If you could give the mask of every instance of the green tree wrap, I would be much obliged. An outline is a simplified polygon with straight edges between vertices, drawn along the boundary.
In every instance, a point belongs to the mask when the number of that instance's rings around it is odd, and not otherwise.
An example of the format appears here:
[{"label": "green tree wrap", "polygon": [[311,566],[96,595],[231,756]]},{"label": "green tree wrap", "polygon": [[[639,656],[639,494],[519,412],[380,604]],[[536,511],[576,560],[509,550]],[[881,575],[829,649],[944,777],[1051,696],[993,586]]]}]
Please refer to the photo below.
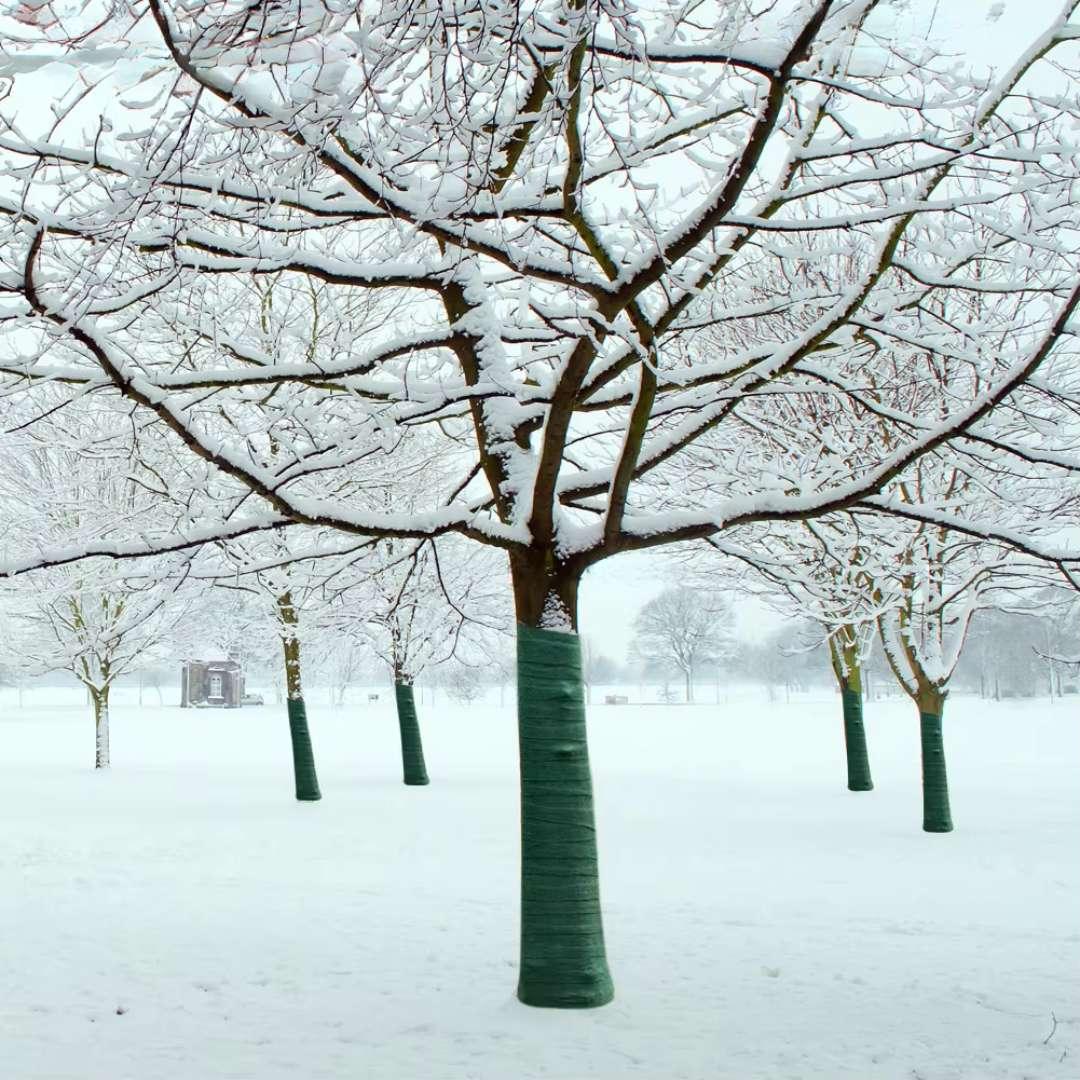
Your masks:
[{"label": "green tree wrap", "polygon": [[923,830],[929,832],[949,832],[953,830],[950,808],[947,776],[942,733],[942,718],[940,713],[920,712],[923,798],[924,809]]},{"label": "green tree wrap", "polygon": [[518,722],[520,747],[522,839],[521,949],[518,997],[525,1004],[544,1007],[585,1008],[603,1005],[614,997],[606,958],[601,915],[592,787],[587,749],[580,640],[576,635],[517,625]]},{"label": "green tree wrap", "polygon": [[421,786],[430,783],[426,768],[412,685],[399,681],[395,685],[395,693],[400,732],[404,782],[407,785]]},{"label": "green tree wrap", "polygon": [[292,749],[297,801],[313,801],[322,799],[316,773],[312,746],[307,722],[305,705],[302,698],[295,699],[289,698],[287,703]]},{"label": "green tree wrap", "polygon": [[868,791],[873,789],[873,785],[869,763],[862,707],[862,695],[858,690],[843,689],[842,696],[848,782],[848,789],[852,791]]}]

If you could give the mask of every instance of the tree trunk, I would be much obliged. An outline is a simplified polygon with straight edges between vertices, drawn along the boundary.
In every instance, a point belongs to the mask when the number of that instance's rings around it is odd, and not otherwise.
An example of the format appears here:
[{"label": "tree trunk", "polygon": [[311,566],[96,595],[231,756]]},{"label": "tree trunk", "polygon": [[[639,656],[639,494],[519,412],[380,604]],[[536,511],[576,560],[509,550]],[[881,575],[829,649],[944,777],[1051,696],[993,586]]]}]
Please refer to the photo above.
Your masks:
[{"label": "tree trunk", "polygon": [[90,691],[95,721],[95,769],[101,769],[110,767],[109,695],[109,686],[99,689],[95,688]]},{"label": "tree trunk", "polygon": [[953,831],[942,730],[942,718],[944,694],[931,693],[919,695],[922,770],[923,806],[923,830],[929,832],[941,833]]},{"label": "tree trunk", "polygon": [[300,641],[289,629],[297,624],[297,614],[291,602],[291,594],[286,594],[278,599],[280,617],[284,630],[282,637],[285,669],[287,704],[293,759],[296,799],[300,801],[316,801],[321,799],[302,689],[301,672]]},{"label": "tree trunk", "polygon": [[587,747],[580,640],[576,632],[578,573],[557,577],[551,572],[553,560],[530,562],[519,556],[511,558],[517,618],[518,723],[521,783],[521,945],[518,996],[525,1005],[583,1009],[603,1005],[613,998],[613,988],[606,958],[601,914],[592,786]]},{"label": "tree trunk", "polygon": [[[849,791],[868,791],[873,789],[863,716],[862,671],[856,646],[852,644],[837,643],[835,637],[830,639],[830,656],[834,673],[840,687],[842,702],[847,771],[847,785]],[[848,634],[849,641],[854,641],[854,634]]]},{"label": "tree trunk", "polygon": [[691,669],[685,669],[685,687],[686,701],[688,704],[693,702],[693,691],[692,674]]},{"label": "tree trunk", "polygon": [[426,768],[412,684],[400,675],[395,678],[395,695],[400,731],[404,784],[414,786],[428,785],[429,779]]},{"label": "tree trunk", "polygon": [[863,716],[863,704],[861,690],[845,687],[842,692],[844,727],[847,767],[847,785],[849,791],[870,791],[874,788],[870,768]]}]

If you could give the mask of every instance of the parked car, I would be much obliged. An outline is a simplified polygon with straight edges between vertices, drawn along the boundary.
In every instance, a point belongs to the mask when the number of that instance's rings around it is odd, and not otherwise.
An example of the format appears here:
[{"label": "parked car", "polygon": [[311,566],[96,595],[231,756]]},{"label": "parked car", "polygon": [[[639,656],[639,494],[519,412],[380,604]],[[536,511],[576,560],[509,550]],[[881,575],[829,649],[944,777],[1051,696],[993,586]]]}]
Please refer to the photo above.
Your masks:
[{"label": "parked car", "polygon": [[260,706],[265,703],[262,695],[257,693],[246,693],[242,696],[240,704],[243,706]]}]

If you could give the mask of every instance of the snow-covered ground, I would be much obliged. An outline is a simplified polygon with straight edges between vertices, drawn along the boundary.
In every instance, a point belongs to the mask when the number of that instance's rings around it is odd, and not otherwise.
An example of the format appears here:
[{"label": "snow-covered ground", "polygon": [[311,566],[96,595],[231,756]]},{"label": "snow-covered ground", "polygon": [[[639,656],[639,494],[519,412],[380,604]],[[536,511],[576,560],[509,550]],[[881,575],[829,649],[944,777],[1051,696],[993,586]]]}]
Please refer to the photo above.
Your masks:
[{"label": "snow-covered ground", "polygon": [[845,791],[837,698],[824,695],[775,705],[752,693],[720,705],[593,707],[590,716],[608,945],[618,995],[612,1006],[588,1012],[537,1011],[516,1004],[517,801],[514,725],[509,707],[425,705],[422,714],[431,787],[401,786],[392,702],[331,710],[312,694],[311,720],[324,800],[313,805],[293,802],[284,710],[193,711],[118,703],[113,712],[113,770],[95,775],[90,714],[76,693],[28,691],[22,710],[9,689],[0,698],[0,1073],[7,1080],[484,1080],[648,1077],[652,1080],[997,1080],[1067,1080],[1080,1065],[1080,701],[993,704],[957,697],[946,708],[946,733],[956,833],[921,833],[916,715],[901,700],[867,706],[875,793]]}]

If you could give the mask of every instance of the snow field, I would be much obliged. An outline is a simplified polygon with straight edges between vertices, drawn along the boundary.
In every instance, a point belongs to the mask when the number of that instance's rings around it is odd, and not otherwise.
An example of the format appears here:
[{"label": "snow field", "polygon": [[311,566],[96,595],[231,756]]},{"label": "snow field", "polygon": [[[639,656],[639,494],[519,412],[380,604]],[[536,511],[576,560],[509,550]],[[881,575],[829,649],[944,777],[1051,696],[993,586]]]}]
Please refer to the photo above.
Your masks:
[{"label": "snow field", "polygon": [[227,711],[140,707],[119,694],[113,709],[113,770],[95,775],[90,711],[75,694],[39,689],[18,709],[9,690],[0,701],[0,860],[3,963],[0,967],[0,1060],[10,1080],[349,1080],[647,1077],[657,1080],[1065,1080],[1076,1075],[1080,1013],[1079,701],[992,704],[959,696],[946,705],[946,735],[956,833],[935,837],[921,833],[917,715],[907,701],[866,704],[874,793],[845,791],[839,698],[824,694],[772,705],[751,692],[716,706],[592,706],[590,720],[608,949],[618,997],[610,1007],[586,1012],[531,1010],[514,1001],[517,912],[517,772],[513,710],[492,705],[420,705],[431,787],[403,787],[392,698],[333,711],[312,693],[309,712],[324,801],[294,802],[284,706]]}]

